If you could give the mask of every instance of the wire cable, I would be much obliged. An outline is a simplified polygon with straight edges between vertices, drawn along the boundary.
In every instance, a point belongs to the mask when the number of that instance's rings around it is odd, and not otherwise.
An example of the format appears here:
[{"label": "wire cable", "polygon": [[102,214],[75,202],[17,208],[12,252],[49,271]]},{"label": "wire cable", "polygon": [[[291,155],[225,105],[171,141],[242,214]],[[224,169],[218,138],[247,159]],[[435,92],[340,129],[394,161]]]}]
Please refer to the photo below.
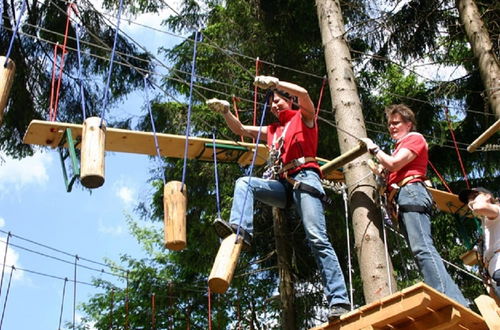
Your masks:
[{"label": "wire cable", "polygon": [[[23,16],[26,9],[27,4],[27,0],[23,0],[22,7],[12,35],[10,41],[8,49],[6,55],[6,59],[4,64],[4,68],[7,68],[8,62],[11,55],[12,49],[13,51],[13,46],[14,40],[17,35],[18,31],[21,21],[22,16]],[[15,12],[15,10],[13,7],[13,11]]]}]

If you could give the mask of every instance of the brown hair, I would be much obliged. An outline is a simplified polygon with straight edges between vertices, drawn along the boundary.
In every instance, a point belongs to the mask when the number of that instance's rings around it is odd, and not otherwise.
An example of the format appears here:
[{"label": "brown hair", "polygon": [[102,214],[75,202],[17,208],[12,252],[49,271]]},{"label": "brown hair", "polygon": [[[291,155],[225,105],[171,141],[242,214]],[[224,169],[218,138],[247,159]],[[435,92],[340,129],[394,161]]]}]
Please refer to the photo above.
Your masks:
[{"label": "brown hair", "polygon": [[403,104],[396,104],[385,107],[385,111],[386,118],[388,121],[390,117],[396,114],[400,115],[404,122],[411,122],[412,124],[411,131],[416,131],[416,121],[414,112],[407,106]]}]

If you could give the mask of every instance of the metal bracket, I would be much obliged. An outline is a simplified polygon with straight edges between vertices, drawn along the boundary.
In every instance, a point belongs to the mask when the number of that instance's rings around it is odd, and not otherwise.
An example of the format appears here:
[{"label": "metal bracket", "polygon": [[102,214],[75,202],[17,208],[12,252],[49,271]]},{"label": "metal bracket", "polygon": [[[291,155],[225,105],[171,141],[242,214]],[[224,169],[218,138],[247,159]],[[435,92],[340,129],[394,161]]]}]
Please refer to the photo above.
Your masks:
[{"label": "metal bracket", "polygon": [[[66,128],[58,149],[62,166],[63,176],[67,192],[71,192],[73,184],[80,175],[80,165],[77,156],[75,147],[79,142],[75,144],[75,140],[73,139],[72,132],[70,128]],[[72,175],[71,179],[68,179],[68,173],[65,161],[68,157],[71,159]],[[67,142],[67,150],[62,146]]]}]

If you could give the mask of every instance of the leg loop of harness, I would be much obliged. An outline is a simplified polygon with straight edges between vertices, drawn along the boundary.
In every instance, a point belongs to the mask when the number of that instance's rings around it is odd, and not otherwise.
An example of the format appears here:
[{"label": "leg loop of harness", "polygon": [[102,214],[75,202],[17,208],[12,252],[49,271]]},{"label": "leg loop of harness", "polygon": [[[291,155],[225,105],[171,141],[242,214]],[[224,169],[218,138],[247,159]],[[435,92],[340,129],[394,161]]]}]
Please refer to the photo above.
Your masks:
[{"label": "leg loop of harness", "polygon": [[312,186],[302,182],[296,180],[285,175],[286,180],[292,185],[293,189],[293,190],[297,190],[305,192],[309,194],[314,197],[318,198],[323,202],[327,204],[332,205],[333,203],[331,199],[325,194],[321,192],[317,189]]}]

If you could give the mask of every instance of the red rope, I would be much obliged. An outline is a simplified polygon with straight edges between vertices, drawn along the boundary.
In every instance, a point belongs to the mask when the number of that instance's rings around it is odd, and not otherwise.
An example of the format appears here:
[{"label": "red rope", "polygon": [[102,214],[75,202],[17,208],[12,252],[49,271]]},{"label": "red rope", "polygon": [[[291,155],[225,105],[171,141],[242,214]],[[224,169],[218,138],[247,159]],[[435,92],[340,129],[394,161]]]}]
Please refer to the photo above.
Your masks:
[{"label": "red rope", "polygon": [[448,115],[448,110],[446,106],[445,108],[445,113],[447,121],[452,138],[454,145],[459,161],[463,175],[465,181],[468,189],[470,189],[470,186],[467,175],[461,156],[455,137],[453,129],[451,125],[451,122]]},{"label": "red rope", "polygon": [[152,329],[154,330],[156,329],[155,322],[155,293],[152,293]]},{"label": "red rope", "polygon": [[327,79],[326,76],[323,79],[322,86],[320,90],[320,93],[316,110],[315,119],[318,117],[321,104],[323,96],[325,86],[326,86]]},{"label": "red rope", "polygon": [[[239,100],[240,99],[233,95],[232,97],[233,107],[235,114],[236,118],[239,120],[239,112],[238,108],[237,103]],[[244,143],[244,138],[242,134],[240,137],[242,143],[243,141]]]},{"label": "red rope", "polygon": [[448,191],[448,192],[453,193],[449,187],[446,183],[444,179],[438,171],[434,166],[430,160],[428,162],[431,167],[439,178],[445,187]]},{"label": "red rope", "polygon": [[128,330],[129,328],[129,273],[127,270],[126,277],[126,287],[125,306],[125,314],[126,312],[125,321],[125,329]]},{"label": "red rope", "polygon": [[113,316],[114,298],[114,289],[112,289],[111,292],[110,312],[109,315],[109,329],[113,329]]},{"label": "red rope", "polygon": [[209,330],[213,329],[212,328],[211,313],[211,294],[210,287],[208,287],[208,322]]},{"label": "red rope", "polygon": [[[59,100],[62,77],[64,66],[64,57],[67,52],[66,47],[69,31],[71,11],[78,15],[78,10],[75,3],[69,3],[67,10],[67,18],[65,31],[63,45],[61,46],[57,43],[54,49],[54,58],[52,74],[52,78],[50,98],[49,109],[49,121],[55,121],[57,116],[58,104]],[[55,75],[58,51],[59,47],[61,50],[61,54],[59,60],[59,71],[57,77],[57,87],[55,87],[55,81],[56,73]]]}]

